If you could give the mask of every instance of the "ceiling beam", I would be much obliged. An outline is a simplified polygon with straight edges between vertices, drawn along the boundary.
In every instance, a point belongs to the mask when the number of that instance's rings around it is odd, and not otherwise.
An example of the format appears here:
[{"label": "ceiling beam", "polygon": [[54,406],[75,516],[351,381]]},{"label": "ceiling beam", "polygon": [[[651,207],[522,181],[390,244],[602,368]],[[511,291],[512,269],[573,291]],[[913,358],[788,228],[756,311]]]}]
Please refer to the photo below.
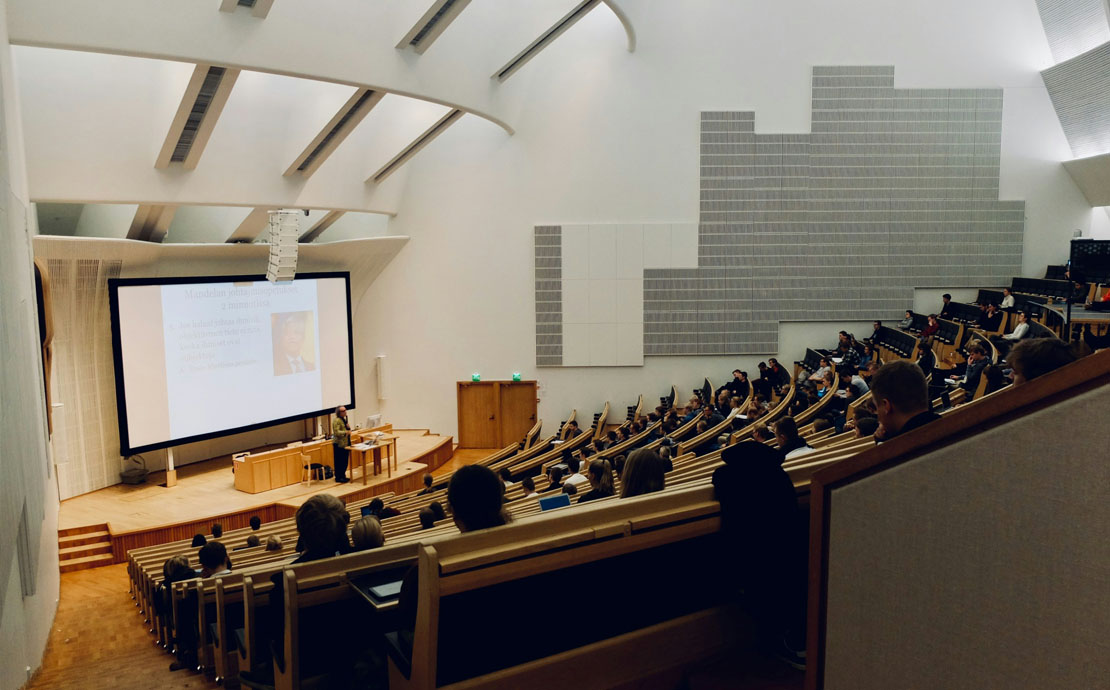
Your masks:
[{"label": "ceiling beam", "polygon": [[[252,15],[258,18],[266,18],[272,6],[274,0],[256,0],[250,7]],[[235,12],[239,5],[238,0],[221,0],[219,11],[228,13]]]},{"label": "ceiling beam", "polygon": [[332,210],[315,223],[309,230],[302,234],[298,241],[301,243],[309,243],[314,241],[327,229],[347,212],[339,210]]},{"label": "ceiling beam", "polygon": [[384,96],[386,92],[360,88],[355,92],[285,171],[284,176],[300,175],[307,178],[315,172],[319,167],[337,148],[362,120]]},{"label": "ceiling beam", "polygon": [[461,13],[471,0],[436,0],[427,11],[413,26],[397,45],[398,49],[412,48],[417,54],[423,54],[427,49]]},{"label": "ceiling beam", "polygon": [[583,0],[578,5],[492,75],[493,79],[503,82],[511,76],[529,61],[577,22],[600,4],[602,0]]},{"label": "ceiling beam", "polygon": [[140,204],[137,209],[131,225],[126,237],[127,239],[147,241],[161,243],[165,237],[177,209],[177,205],[160,205]]},{"label": "ceiling beam", "polygon": [[259,207],[254,209],[249,213],[226,241],[228,243],[246,243],[253,242],[262,232],[267,227],[270,209],[265,207]]},{"label": "ceiling beam", "polygon": [[196,65],[155,163],[155,169],[166,169],[173,163],[181,163],[185,170],[195,169],[241,70],[202,63]]},{"label": "ceiling beam", "polygon": [[394,172],[442,133],[452,124],[462,117],[463,111],[456,109],[452,109],[392,159],[368,178],[365,182],[377,184],[381,182]]}]

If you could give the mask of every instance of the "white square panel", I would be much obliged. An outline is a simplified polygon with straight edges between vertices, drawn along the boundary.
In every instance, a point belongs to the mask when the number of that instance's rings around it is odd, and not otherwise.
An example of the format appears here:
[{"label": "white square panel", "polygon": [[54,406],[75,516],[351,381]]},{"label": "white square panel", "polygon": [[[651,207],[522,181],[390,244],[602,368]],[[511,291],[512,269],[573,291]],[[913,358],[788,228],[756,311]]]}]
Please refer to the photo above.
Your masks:
[{"label": "white square panel", "polygon": [[643,325],[639,323],[621,323],[616,325],[617,353],[617,364],[625,366],[636,365],[643,366]]},{"label": "white square panel", "polygon": [[562,285],[562,318],[563,324],[588,323],[590,319],[590,281],[585,279],[568,280],[564,279]]},{"label": "white square panel", "polygon": [[643,280],[617,280],[616,285],[616,323],[643,323]]},{"label": "white square panel", "polygon": [[589,257],[589,277],[593,279],[610,279],[616,276],[616,236],[615,225],[591,225],[589,235],[590,250]]},{"label": "white square panel", "polygon": [[563,329],[563,366],[590,366],[590,326],[586,324],[564,324]]},{"label": "white square panel", "polygon": [[589,362],[591,366],[613,366],[617,365],[616,346],[616,324],[589,324],[589,343],[590,353]]},{"label": "white square panel", "polygon": [[589,277],[589,227],[584,225],[563,225],[561,233],[562,237],[562,278],[567,279],[585,279]]},{"label": "white square panel", "polygon": [[616,278],[621,279],[643,279],[643,245],[644,241],[642,225],[617,225],[616,230],[616,259],[617,269]]},{"label": "white square panel", "polygon": [[590,324],[616,323],[617,319],[616,300],[617,282],[615,279],[589,281],[589,320]]},{"label": "white square panel", "polygon": [[687,224],[671,224],[671,252],[672,268],[698,268],[698,226],[692,223]]},{"label": "white square panel", "polygon": [[645,269],[660,268],[672,268],[671,254],[672,234],[670,225],[662,224],[648,224],[643,226],[643,261]]}]

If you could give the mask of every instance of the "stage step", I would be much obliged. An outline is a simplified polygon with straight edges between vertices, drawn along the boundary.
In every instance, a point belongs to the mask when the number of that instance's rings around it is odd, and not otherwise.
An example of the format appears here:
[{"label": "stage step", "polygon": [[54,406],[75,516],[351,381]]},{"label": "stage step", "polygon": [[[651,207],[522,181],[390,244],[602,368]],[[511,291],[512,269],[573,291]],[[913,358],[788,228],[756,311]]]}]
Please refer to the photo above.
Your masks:
[{"label": "stage step", "polygon": [[107,553],[71,559],[60,560],[60,572],[63,573],[104,566],[111,565],[113,561],[113,557],[111,553]]},{"label": "stage step", "polygon": [[70,528],[59,530],[59,568],[61,573],[109,565],[113,563],[112,543],[108,525],[104,524]]}]

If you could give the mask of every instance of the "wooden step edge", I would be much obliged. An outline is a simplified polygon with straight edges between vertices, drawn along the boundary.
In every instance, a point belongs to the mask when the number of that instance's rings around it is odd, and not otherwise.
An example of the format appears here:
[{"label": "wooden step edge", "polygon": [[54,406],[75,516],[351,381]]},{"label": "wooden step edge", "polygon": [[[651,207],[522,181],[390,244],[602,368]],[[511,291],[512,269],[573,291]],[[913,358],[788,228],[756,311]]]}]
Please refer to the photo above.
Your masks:
[{"label": "wooden step edge", "polygon": [[91,555],[102,553],[111,553],[112,545],[110,541],[106,542],[100,542],[92,544],[75,546],[59,549],[59,557],[76,554]]},{"label": "wooden step edge", "polygon": [[78,534],[63,536],[59,536],[59,545],[66,544],[73,544],[87,540],[100,541],[110,541],[110,534],[106,531],[93,532]]},{"label": "wooden step edge", "polygon": [[63,573],[109,565],[113,564],[113,556],[109,553],[70,559],[61,560],[59,563],[59,571]]},{"label": "wooden step edge", "polygon": [[59,529],[58,532],[60,538],[67,536],[81,535],[96,532],[108,532],[109,528],[107,523]]}]

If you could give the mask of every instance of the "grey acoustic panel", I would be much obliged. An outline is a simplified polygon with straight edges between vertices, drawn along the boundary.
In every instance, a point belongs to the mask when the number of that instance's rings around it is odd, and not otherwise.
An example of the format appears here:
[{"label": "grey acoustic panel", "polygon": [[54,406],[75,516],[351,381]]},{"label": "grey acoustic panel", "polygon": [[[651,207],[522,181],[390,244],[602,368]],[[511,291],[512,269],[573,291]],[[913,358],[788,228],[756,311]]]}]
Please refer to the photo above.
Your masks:
[{"label": "grey acoustic panel", "polygon": [[1055,63],[1060,63],[1068,60],[1110,40],[1110,24],[1107,19],[1105,0],[1037,0],[1037,5]]},{"label": "grey acoustic panel", "polygon": [[561,366],[563,362],[562,301],[562,261],[561,226],[536,226],[534,230],[536,329],[536,366]]},{"label": "grey acoustic panel", "polygon": [[1072,150],[1077,157],[1089,157],[1110,152],[1110,42],[1042,72],[1043,79]]}]

